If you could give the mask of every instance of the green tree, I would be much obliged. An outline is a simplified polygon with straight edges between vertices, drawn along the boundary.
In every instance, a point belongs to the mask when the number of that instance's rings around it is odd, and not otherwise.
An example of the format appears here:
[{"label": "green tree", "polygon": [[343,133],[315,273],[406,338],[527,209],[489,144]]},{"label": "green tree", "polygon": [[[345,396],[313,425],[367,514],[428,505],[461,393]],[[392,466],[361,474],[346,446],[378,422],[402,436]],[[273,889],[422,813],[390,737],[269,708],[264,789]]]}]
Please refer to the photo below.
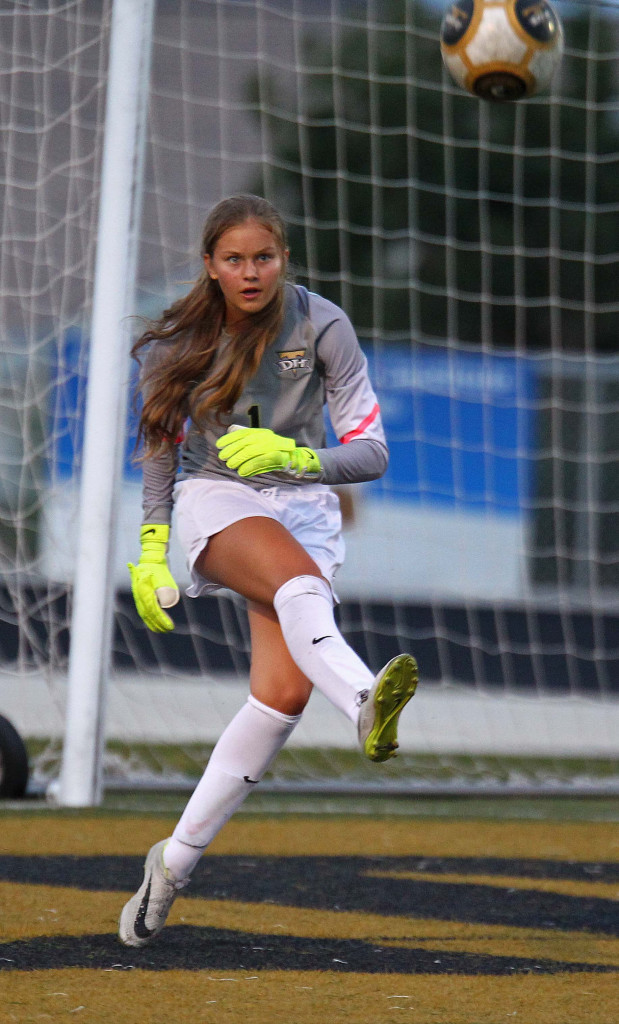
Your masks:
[{"label": "green tree", "polygon": [[617,154],[619,150],[619,127],[615,111],[617,19],[593,9],[565,24],[568,47],[560,74],[560,91],[552,101],[543,97],[513,104],[487,104],[447,85],[439,51],[440,10],[409,0],[388,0],[381,7],[381,22],[367,29],[364,4],[356,6],[337,40],[317,31],[305,39],[295,82],[276,72],[251,91],[272,141],[273,171],[255,186],[268,192],[284,210],[290,223],[293,255],[300,267],[312,267],[312,282],[336,302],[344,302],[360,333],[435,342],[451,337],[473,344],[545,348],[616,350],[618,329],[616,240],[619,235]]}]

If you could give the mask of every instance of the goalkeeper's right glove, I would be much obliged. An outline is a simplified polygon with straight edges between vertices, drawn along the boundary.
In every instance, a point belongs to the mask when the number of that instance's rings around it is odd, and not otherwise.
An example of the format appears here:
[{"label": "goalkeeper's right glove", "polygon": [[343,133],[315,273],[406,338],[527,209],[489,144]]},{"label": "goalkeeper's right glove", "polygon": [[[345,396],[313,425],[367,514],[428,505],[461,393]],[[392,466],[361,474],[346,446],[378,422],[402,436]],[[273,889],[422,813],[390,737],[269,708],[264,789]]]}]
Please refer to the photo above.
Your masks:
[{"label": "goalkeeper's right glove", "polygon": [[162,609],[176,605],[179,599],[179,590],[167,566],[167,551],[170,529],[168,525],[155,525],[147,524],[142,527],[140,533],[142,553],[137,566],[129,563],[133,596],[138,613],[148,628],[154,632],[167,632],[174,629],[174,622]]},{"label": "goalkeeper's right glove", "polygon": [[276,471],[287,473],[297,478],[317,476],[321,470],[320,459],[314,450],[306,447],[298,447],[293,439],[281,436],[266,428],[245,428],[232,425],[226,434],[216,440],[216,446],[219,450],[219,458],[226,462],[228,467],[237,471],[239,476],[243,478]]}]

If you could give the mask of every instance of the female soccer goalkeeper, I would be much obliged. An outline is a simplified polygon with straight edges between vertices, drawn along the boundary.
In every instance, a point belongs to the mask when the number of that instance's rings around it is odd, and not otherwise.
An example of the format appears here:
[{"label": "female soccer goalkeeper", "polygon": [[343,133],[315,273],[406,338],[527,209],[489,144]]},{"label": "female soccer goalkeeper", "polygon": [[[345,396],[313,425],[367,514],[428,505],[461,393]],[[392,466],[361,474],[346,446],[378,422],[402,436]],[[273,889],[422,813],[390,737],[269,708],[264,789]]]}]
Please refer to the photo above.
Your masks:
[{"label": "female soccer goalkeeper", "polygon": [[[192,290],[149,326],[133,348],[136,357],[144,350],[140,434],[144,445],[142,553],[137,566],[129,565],[137,612],[152,631],[171,631],[173,623],[164,609],[176,603],[179,592],[165,562],[172,512],[193,580],[187,594],[194,597],[226,586],[247,599],[252,645],[249,698],[221,736],[171,838],[158,842],[147,855],[143,885],[122,910],[119,932],[122,943],[141,947],[161,931],[178,890],[185,886],[205,848],[262,777],[298,723],[314,685],[347,716],[357,730],[362,751],[373,761],[384,761],[395,754],[398,716],[415,691],[418,670],[410,654],[396,657],[375,677],[344,640],[334,620],[332,581],[343,556],[339,502],[328,485],[372,480],[385,472],[388,455],[377,401],[367,374],[366,362],[348,318],[335,304],[286,281],[288,253],[284,226],[278,212],[262,198],[241,194],[218,203],[206,221],[202,238],[203,271]],[[325,400],[340,445],[326,449],[323,413]]]}]

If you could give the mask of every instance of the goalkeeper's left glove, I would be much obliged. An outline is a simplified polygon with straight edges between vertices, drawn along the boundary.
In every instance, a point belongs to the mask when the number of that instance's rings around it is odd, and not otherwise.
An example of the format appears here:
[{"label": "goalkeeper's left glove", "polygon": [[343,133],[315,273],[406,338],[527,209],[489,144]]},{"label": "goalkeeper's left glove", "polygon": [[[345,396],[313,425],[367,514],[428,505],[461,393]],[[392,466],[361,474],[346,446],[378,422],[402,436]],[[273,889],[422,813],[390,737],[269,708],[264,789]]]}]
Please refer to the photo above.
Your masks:
[{"label": "goalkeeper's left glove", "polygon": [[216,443],[220,457],[230,469],[236,470],[242,478],[275,471],[287,473],[298,478],[308,475],[317,475],[321,470],[321,464],[316,452],[306,447],[298,447],[293,439],[280,436],[265,428],[231,428],[229,432],[218,439]]}]

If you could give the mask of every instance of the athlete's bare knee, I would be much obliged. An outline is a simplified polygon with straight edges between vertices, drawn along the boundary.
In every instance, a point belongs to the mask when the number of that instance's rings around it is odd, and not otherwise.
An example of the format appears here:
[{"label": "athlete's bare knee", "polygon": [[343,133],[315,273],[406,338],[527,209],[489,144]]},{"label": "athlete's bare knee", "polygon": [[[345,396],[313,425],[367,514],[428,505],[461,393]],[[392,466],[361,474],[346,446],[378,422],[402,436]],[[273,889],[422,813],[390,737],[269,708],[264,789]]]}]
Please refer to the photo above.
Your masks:
[{"label": "athlete's bare knee", "polygon": [[267,682],[252,682],[251,691],[253,696],[262,703],[283,714],[294,716],[302,714],[308,702],[313,685],[306,680],[296,682],[288,680]]}]

